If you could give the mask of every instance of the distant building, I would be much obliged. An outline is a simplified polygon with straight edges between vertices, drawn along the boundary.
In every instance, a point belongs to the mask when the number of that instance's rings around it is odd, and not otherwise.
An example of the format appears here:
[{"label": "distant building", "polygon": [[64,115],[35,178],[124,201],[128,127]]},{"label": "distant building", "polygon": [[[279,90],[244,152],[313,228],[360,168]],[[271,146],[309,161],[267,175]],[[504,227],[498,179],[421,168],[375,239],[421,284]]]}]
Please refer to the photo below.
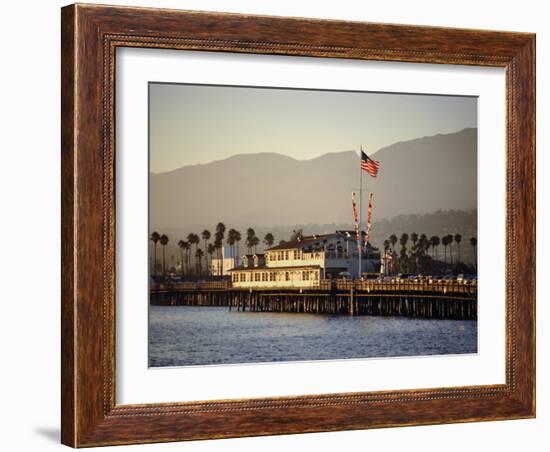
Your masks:
[{"label": "distant building", "polygon": [[231,246],[225,245],[221,250],[221,259],[216,256],[214,253],[210,262],[210,275],[215,276],[225,276],[229,275],[229,271],[235,267],[240,266],[242,261],[240,257],[235,254],[233,257]]},{"label": "distant building", "polygon": [[[355,277],[358,273],[358,256],[357,245],[354,232],[350,231],[337,231],[330,234],[307,236],[272,247],[266,250],[265,254],[243,255],[242,263],[229,271],[234,287],[280,287],[297,288],[314,287],[318,286],[320,280],[338,277],[343,274]],[[362,272],[380,272],[380,252],[369,244],[362,254]]]}]

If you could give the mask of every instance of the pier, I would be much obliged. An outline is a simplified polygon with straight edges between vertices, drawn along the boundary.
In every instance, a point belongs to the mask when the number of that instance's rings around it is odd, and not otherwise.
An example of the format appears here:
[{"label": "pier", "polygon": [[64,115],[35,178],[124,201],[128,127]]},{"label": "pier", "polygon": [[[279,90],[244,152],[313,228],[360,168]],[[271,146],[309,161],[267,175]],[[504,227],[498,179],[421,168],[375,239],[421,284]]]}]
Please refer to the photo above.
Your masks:
[{"label": "pier", "polygon": [[230,281],[187,282],[173,285],[160,285],[150,291],[150,303],[154,305],[187,306],[225,306],[230,310],[257,312],[272,312],[355,315],[396,316],[449,319],[477,319],[477,284],[466,284],[456,281],[380,281],[322,280],[312,287],[297,289],[265,288],[257,289],[233,287]]}]

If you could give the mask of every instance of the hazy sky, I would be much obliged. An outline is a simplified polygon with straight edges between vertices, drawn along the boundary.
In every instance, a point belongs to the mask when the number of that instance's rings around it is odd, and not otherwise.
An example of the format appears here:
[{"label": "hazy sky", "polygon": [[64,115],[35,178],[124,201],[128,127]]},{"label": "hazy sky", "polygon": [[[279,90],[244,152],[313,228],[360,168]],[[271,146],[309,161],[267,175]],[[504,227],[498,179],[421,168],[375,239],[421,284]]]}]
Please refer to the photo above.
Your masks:
[{"label": "hazy sky", "polygon": [[150,83],[150,170],[154,173],[168,171],[187,165],[199,164],[224,159],[236,154],[266,152],[277,152],[300,160],[314,158],[327,153],[356,149],[363,143],[366,152],[372,154],[381,148],[396,142],[442,133],[452,133],[467,127],[477,127],[477,98],[467,97],[352,92],[230,87]]}]

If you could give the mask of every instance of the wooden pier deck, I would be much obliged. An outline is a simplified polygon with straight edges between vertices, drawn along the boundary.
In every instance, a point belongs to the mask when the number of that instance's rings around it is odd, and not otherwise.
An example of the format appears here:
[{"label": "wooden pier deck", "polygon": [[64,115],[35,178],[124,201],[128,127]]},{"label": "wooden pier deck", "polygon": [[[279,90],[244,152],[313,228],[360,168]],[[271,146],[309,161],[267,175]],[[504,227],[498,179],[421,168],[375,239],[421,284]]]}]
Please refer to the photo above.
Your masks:
[{"label": "wooden pier deck", "polygon": [[259,289],[241,288],[233,287],[230,281],[203,282],[186,282],[181,284],[166,286],[161,285],[150,292],[150,303],[154,305],[223,306],[240,311],[364,315],[399,316],[452,319],[477,319],[477,284],[466,284],[455,281],[439,281],[435,282],[402,280],[397,282],[371,280],[363,281],[340,280],[336,281],[325,280],[319,282],[316,287],[300,289],[263,288]]}]

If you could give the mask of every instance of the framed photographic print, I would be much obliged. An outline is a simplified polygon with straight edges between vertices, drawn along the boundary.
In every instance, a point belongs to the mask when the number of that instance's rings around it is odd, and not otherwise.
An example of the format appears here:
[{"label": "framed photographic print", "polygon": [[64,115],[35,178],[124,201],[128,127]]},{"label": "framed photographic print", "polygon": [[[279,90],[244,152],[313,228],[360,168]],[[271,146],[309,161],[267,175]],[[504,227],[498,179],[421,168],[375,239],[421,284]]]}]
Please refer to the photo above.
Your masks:
[{"label": "framed photographic print", "polygon": [[77,447],[535,417],[535,38],[533,34],[87,5],[62,8],[62,443]]}]

